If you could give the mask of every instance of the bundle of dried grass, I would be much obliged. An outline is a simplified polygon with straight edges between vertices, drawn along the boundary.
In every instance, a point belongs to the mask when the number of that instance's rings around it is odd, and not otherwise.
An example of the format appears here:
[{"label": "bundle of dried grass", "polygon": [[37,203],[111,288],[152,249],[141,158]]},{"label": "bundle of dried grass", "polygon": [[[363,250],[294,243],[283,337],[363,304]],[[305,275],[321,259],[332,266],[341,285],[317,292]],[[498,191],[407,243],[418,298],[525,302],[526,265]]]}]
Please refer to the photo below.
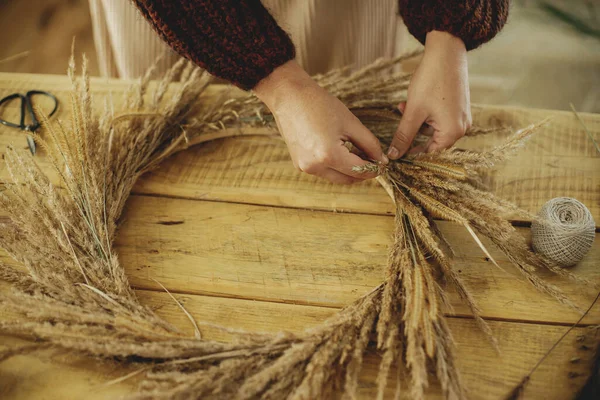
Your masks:
[{"label": "bundle of dried grass", "polygon": [[[211,78],[186,61],[180,61],[157,84],[151,83],[151,71],[126,94],[122,109],[117,113],[109,102],[99,117],[94,114],[84,59],[82,80],[76,79],[73,59],[68,70],[73,83],[71,125],[44,123],[44,137],[37,137],[61,179],[61,188],[54,186],[30,157],[9,149],[5,158],[13,180],[0,195],[0,205],[9,217],[0,229],[0,245],[20,264],[19,268],[1,266],[0,279],[10,282],[13,290],[0,294],[0,304],[10,318],[0,321],[0,332],[36,338],[36,345],[4,350],[0,359],[45,348],[57,348],[138,365],[143,379],[136,399],[238,398],[301,399],[337,397],[355,398],[363,358],[373,329],[377,331],[377,347],[383,355],[377,380],[381,399],[393,364],[409,372],[411,397],[422,398],[432,372],[436,375],[447,398],[465,398],[465,391],[454,362],[452,338],[441,309],[446,302],[442,280],[452,283],[472,310],[483,331],[491,335],[473,298],[452,266],[450,251],[433,218],[443,218],[464,225],[487,254],[474,231],[489,238],[507,255],[532,284],[567,304],[569,300],[556,288],[544,282],[534,272],[539,267],[563,274],[567,273],[529,251],[525,243],[502,214],[523,212],[478,187],[479,173],[508,157],[538,126],[517,132],[506,144],[483,153],[453,150],[402,159],[379,171],[397,206],[395,241],[390,251],[388,272],[383,283],[316,328],[297,335],[234,334],[235,340],[227,343],[203,340],[196,324],[196,337],[187,337],[161,319],[137,300],[112,245],[126,200],[136,179],[172,153],[213,138],[259,132],[272,134],[277,131],[264,106],[254,96],[214,101],[205,105],[201,97]],[[356,73],[340,70],[316,77],[317,81],[348,105],[370,129],[388,143],[400,117],[391,110],[403,97],[410,76],[388,71],[403,61],[403,57],[390,61],[380,61]],[[400,395],[400,373],[396,394]]]}]

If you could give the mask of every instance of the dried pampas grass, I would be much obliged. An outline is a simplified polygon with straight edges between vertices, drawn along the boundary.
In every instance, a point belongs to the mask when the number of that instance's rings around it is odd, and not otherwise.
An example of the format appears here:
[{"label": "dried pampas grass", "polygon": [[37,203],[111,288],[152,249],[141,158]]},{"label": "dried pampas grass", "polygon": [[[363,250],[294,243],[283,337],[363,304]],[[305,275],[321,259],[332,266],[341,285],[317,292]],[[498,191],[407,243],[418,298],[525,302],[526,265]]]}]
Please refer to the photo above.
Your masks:
[{"label": "dried pampas grass", "polygon": [[[8,148],[6,161],[12,180],[0,195],[0,205],[9,217],[0,230],[0,245],[20,264],[18,268],[1,266],[0,278],[11,283],[12,291],[0,294],[0,305],[11,317],[0,322],[0,332],[35,338],[36,344],[3,350],[0,359],[48,348],[57,348],[103,358],[113,358],[138,367],[130,376],[143,375],[136,399],[238,398],[307,399],[336,397],[355,398],[365,352],[374,330],[377,350],[382,354],[377,380],[378,398],[382,398],[392,366],[398,366],[396,397],[401,395],[400,378],[404,372],[410,376],[410,398],[422,398],[433,374],[438,378],[445,398],[466,398],[466,392],[455,364],[452,336],[441,309],[447,304],[444,281],[454,286],[493,345],[494,340],[471,294],[454,269],[449,245],[437,227],[434,217],[461,223],[473,235],[474,243],[489,255],[478,235],[488,237],[535,287],[566,304],[573,305],[561,291],[536,275],[539,267],[564,275],[569,274],[532,252],[503,215],[525,213],[480,188],[480,175],[516,151],[540,124],[516,132],[505,144],[483,153],[456,149],[404,158],[385,167],[371,164],[396,204],[396,226],[384,282],[318,327],[297,335],[284,332],[274,335],[243,333],[228,343],[203,340],[197,328],[195,338],[182,334],[137,300],[112,245],[126,200],[137,178],[172,154],[194,144],[221,137],[257,133],[276,134],[276,128],[266,108],[253,96],[218,100],[206,105],[200,98],[210,81],[210,76],[183,59],[154,84],[151,71],[126,93],[122,108],[116,112],[109,101],[98,117],[93,109],[85,58],[82,79],[76,79],[73,58],[68,69],[73,85],[70,124],[44,122],[44,137],[36,137],[61,179],[61,188],[54,186],[31,158]],[[389,142],[401,116],[394,111],[408,85],[409,75],[389,72],[412,54],[389,61],[382,60],[354,73],[344,68],[314,78],[325,88],[342,100],[384,144]],[[474,128],[470,134],[484,134],[488,131]]]}]

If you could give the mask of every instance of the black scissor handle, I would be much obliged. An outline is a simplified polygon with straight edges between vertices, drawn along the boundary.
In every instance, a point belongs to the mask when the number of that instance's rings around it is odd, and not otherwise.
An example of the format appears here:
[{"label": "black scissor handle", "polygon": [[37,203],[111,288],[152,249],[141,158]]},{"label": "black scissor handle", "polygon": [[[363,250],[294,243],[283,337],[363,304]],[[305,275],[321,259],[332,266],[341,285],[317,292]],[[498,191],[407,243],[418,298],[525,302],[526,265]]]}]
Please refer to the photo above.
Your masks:
[{"label": "black scissor handle", "polygon": [[16,93],[9,95],[0,100],[0,106],[5,103],[17,98],[21,99],[21,107],[20,120],[19,124],[14,123],[0,118],[0,124],[7,126],[16,128],[21,129],[25,129],[25,123],[24,125],[25,117],[25,104],[27,101],[27,97],[19,93]]},{"label": "black scissor handle", "polygon": [[[58,100],[55,96],[48,92],[37,90],[29,90],[25,95],[26,100],[25,104],[30,115],[32,123],[29,125],[24,127],[23,129],[33,132],[38,128],[39,128],[40,124],[35,115],[33,108],[32,100],[32,96],[37,95],[43,95],[50,98],[54,101],[54,106],[52,110],[47,117],[51,117],[56,111],[58,107]],[[22,108],[22,113],[24,111]],[[21,122],[23,125],[23,120]]]},{"label": "black scissor handle", "polygon": [[[54,101],[54,106],[52,110],[48,115],[48,117],[52,116],[56,111],[58,107],[58,99],[50,93],[38,90],[30,90],[24,95],[20,93],[15,93],[7,96],[0,100],[0,106],[5,103],[17,98],[21,99],[21,110],[19,124],[2,119],[0,119],[0,124],[11,127],[33,132],[39,128],[40,124],[35,115],[32,102],[32,97],[36,95],[43,95],[50,98]],[[25,123],[26,114],[28,114],[31,120],[31,124],[27,125]]]},{"label": "black scissor handle", "polygon": [[[5,103],[17,98],[21,99],[21,109],[19,125],[17,124],[0,118],[0,124],[11,127],[17,128],[29,132],[34,132],[41,126],[35,115],[32,102],[32,97],[36,95],[42,95],[48,97],[54,101],[54,106],[52,110],[48,115],[48,118],[52,116],[56,111],[58,107],[58,99],[50,93],[38,90],[30,90],[24,95],[20,93],[15,93],[7,96],[0,100],[0,106]],[[36,146],[32,135],[28,133],[27,139],[28,146],[33,156],[36,152]],[[31,124],[25,124],[26,113],[28,113],[31,120]]]}]

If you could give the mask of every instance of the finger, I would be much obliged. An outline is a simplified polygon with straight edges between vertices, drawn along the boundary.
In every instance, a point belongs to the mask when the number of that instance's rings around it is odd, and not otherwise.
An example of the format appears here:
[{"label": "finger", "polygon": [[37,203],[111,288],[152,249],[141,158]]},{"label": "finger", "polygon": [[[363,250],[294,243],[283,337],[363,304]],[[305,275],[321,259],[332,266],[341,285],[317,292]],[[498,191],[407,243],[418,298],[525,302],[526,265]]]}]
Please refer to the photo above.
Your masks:
[{"label": "finger", "polygon": [[338,184],[352,184],[361,181],[361,179],[346,175],[333,169],[328,168],[322,171],[317,175],[320,177],[326,179],[333,183]]},{"label": "finger", "polygon": [[406,153],[409,148],[421,125],[426,119],[425,115],[416,113],[408,104],[393,139],[389,149],[388,150],[388,157],[393,160],[397,159]]},{"label": "finger", "polygon": [[424,136],[428,136],[430,137],[434,135],[436,131],[436,129],[432,126],[426,123],[423,123],[418,132],[420,134]]},{"label": "finger", "polygon": [[368,158],[382,163],[387,164],[389,161],[383,151],[379,140],[357,119],[349,128],[346,133],[349,139],[352,141],[353,145],[360,149]]},{"label": "finger", "polygon": [[[421,125],[421,126],[418,132],[420,134],[427,136],[431,136],[434,134],[435,130],[432,126],[425,122]],[[406,106],[406,101],[402,101],[404,102],[399,103],[397,108],[400,110],[402,116],[405,112]]]},{"label": "finger", "polygon": [[431,153],[429,152],[439,151],[451,147],[462,135],[446,134],[439,131],[436,131],[431,139],[427,145],[426,152]]},{"label": "finger", "polygon": [[426,152],[432,140],[429,140],[427,143],[421,144],[417,146],[415,146],[408,151],[408,154],[412,155],[413,154],[421,153]]},{"label": "finger", "polygon": [[343,141],[343,144],[346,149],[350,152],[364,159],[368,158],[368,156],[361,150],[358,147],[354,146],[352,142],[348,141]]},{"label": "finger", "polygon": [[330,165],[331,168],[345,175],[353,177],[361,180],[374,178],[378,175],[376,171],[362,170],[361,172],[360,168],[369,165],[373,164],[361,158],[355,154],[345,151],[341,151],[334,156]]},{"label": "finger", "polygon": [[[432,126],[427,124],[423,124],[418,134],[415,138],[413,142],[413,147],[409,149],[408,154],[412,155],[413,154],[421,153],[425,153],[429,147],[433,142],[433,137],[437,132]],[[420,143],[416,144],[418,140]]]},{"label": "finger", "polygon": [[405,101],[403,101],[399,103],[397,107],[402,114],[406,113],[405,112],[407,102]]}]

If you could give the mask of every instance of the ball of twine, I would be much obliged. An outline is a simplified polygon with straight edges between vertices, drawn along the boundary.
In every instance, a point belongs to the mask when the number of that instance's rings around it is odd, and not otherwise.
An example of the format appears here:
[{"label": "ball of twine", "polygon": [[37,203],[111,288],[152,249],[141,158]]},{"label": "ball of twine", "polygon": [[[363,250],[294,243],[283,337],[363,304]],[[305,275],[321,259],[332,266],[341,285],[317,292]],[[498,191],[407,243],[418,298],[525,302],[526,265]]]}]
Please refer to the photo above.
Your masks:
[{"label": "ball of twine", "polygon": [[584,204],[573,198],[562,197],[549,200],[542,208],[538,214],[538,219],[532,222],[532,242],[534,250],[560,265],[564,267],[571,266],[581,261],[591,248],[595,237],[595,222],[591,213]]}]

